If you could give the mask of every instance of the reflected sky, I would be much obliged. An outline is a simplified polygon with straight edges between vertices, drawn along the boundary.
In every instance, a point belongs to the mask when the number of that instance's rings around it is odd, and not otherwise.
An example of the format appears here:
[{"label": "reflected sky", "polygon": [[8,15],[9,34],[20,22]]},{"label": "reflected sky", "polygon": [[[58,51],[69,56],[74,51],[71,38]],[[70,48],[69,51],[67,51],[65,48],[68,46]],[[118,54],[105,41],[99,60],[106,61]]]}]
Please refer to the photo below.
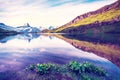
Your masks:
[{"label": "reflected sky", "polygon": [[4,43],[0,43],[0,72],[3,72],[9,70],[18,70],[23,69],[27,66],[31,64],[43,63],[47,63],[49,62],[53,63],[62,64],[66,63],[72,60],[76,60],[81,62],[88,61],[95,64],[105,68],[111,73],[116,72],[116,74],[120,74],[120,70],[117,66],[113,64],[109,61],[108,60],[98,56],[92,53],[90,53],[80,50],[77,49],[70,44],[66,42],[65,41],[60,39],[53,36],[47,36],[41,35],[35,38],[33,36],[30,42],[29,39],[24,36],[17,35],[12,38],[12,39],[6,41],[8,42]]}]

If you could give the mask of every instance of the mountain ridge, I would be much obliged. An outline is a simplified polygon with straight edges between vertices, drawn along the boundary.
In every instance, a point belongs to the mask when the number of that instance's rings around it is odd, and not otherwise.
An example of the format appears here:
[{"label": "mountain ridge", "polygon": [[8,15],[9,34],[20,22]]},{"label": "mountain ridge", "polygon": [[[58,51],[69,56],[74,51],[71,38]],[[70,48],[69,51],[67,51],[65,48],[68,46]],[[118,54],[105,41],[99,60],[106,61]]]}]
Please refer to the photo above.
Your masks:
[{"label": "mountain ridge", "polygon": [[14,27],[9,26],[4,24],[5,23],[0,23],[0,33],[11,33],[9,32],[16,33],[23,33],[36,32],[40,32],[40,30],[38,28],[30,26],[29,23],[26,24],[22,26]]},{"label": "mountain ridge", "polygon": [[78,16],[74,19],[68,23],[60,27],[55,29],[55,30],[52,31],[55,32],[61,32],[66,29],[69,28],[76,27],[80,26],[78,27],[85,25],[87,25],[95,23],[102,24],[100,23],[106,22],[111,23],[112,21],[115,22],[116,20],[116,22],[120,21],[120,0],[117,1],[109,5],[107,5],[95,11],[89,12],[82,15]]},{"label": "mountain ridge", "polygon": [[[92,15],[95,15],[99,13],[104,13],[102,12],[108,11],[112,9],[116,9],[120,8],[120,1],[118,0],[118,1],[114,3],[109,5],[107,5],[95,11],[92,11],[79,16],[78,16],[73,20],[71,21],[74,22],[78,19],[81,20],[88,17]],[[111,6],[112,5],[112,8]]]},{"label": "mountain ridge", "polygon": [[15,34],[18,33],[14,30],[16,29],[3,23],[0,23],[0,34],[6,33],[6,35],[13,34]]},{"label": "mountain ridge", "polygon": [[22,26],[20,26],[16,27],[16,31],[20,33],[24,33],[35,32],[40,32],[40,30],[38,28],[30,26],[30,25],[31,24],[27,23]]}]

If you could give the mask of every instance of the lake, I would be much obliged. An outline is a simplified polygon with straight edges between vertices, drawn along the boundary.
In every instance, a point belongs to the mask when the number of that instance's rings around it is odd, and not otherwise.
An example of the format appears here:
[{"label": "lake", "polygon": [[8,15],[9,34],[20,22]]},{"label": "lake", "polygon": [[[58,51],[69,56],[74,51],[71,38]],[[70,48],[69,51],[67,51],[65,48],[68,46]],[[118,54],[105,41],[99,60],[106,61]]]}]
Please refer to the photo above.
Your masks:
[{"label": "lake", "polygon": [[[83,62],[87,61],[96,65],[104,68],[109,74],[109,78],[115,78],[115,80],[119,79],[120,77],[120,68],[118,64],[119,61],[119,55],[118,58],[118,62],[114,63],[116,58],[116,56],[114,60],[112,60],[108,57],[110,56],[108,54],[107,57],[95,53],[98,51],[96,51],[94,51],[89,48],[86,49],[85,47],[83,48],[82,44],[79,44],[81,42],[79,41],[89,42],[89,44],[92,44],[104,47],[106,48],[106,44],[112,45],[111,44],[117,45],[117,49],[119,46],[119,36],[116,38],[115,34],[112,39],[116,39],[117,40],[113,41],[109,39],[103,38],[107,36],[102,37],[97,36],[96,40],[95,37],[96,36],[86,39],[85,40],[84,36],[72,35],[62,34],[64,35],[52,34],[17,34],[19,35],[14,35],[8,36],[0,35],[0,80],[9,80],[10,75],[5,73],[10,72],[16,72],[24,69],[31,64],[44,63],[52,63],[61,64],[61,65],[73,60],[81,62]],[[77,44],[82,46],[76,46]],[[77,42],[72,42],[72,41],[76,41]],[[99,42],[99,45],[98,44],[97,42]],[[105,53],[103,52],[101,52],[101,53]],[[89,35],[84,35],[87,36]],[[99,53],[100,51],[97,52]],[[118,52],[119,54],[119,51]],[[4,74],[6,75],[3,75]]]}]

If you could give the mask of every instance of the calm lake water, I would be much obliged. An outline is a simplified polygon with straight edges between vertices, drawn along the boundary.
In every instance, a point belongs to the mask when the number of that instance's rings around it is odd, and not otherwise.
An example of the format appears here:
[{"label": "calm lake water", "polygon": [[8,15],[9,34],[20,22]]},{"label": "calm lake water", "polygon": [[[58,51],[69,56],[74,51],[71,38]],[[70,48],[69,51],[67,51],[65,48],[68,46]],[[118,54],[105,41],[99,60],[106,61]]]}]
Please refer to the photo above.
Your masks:
[{"label": "calm lake water", "polygon": [[[75,61],[83,62],[87,61],[99,66],[104,67],[107,72],[109,73],[109,77],[115,78],[118,79],[120,78],[120,68],[108,60],[104,58],[100,57],[95,54],[91,52],[82,51],[82,50],[76,48],[70,44],[65,41],[54,36],[50,36],[39,34],[18,34],[20,35],[6,36],[1,36],[0,39],[0,74],[5,72],[8,71],[17,71],[25,69],[25,67],[30,65],[31,64],[44,63],[48,63],[48,62],[52,63],[63,64],[67,63],[72,60],[77,60]],[[0,80],[1,80],[1,76],[0,75]],[[4,77],[3,75],[2,77]]]}]

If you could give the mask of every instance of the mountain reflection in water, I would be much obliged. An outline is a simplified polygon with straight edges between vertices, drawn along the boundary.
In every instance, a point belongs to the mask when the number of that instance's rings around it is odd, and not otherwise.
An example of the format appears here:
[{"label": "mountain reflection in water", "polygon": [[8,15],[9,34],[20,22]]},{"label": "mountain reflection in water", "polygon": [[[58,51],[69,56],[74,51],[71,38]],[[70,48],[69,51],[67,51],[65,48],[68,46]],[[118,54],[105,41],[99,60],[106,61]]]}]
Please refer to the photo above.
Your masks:
[{"label": "mountain reflection in water", "polygon": [[[80,39],[78,40],[72,36],[72,38],[68,35],[63,35],[63,36],[55,34],[52,35],[48,34],[17,34],[19,35],[4,36],[0,36],[0,74],[5,73],[8,71],[17,71],[25,69],[25,67],[31,65],[29,64],[46,63],[51,63],[64,64],[69,62],[70,61],[75,60],[80,62],[84,62],[87,61],[101,67],[104,67],[106,71],[108,71],[110,77],[119,78],[120,78],[119,76],[120,72],[120,68],[115,65],[116,64],[111,63],[112,61],[111,59],[110,61],[102,57],[98,56],[91,52],[96,52],[94,51],[90,51],[82,49],[83,50],[81,50],[76,48],[80,48],[80,43]],[[83,43],[88,41],[82,40],[85,42],[81,42]],[[82,48],[84,44],[83,45],[81,44],[81,48]],[[93,43],[96,44],[96,43],[97,42]],[[89,44],[87,43],[86,43],[87,45]],[[91,48],[93,46],[92,44]],[[2,76],[2,77],[6,77],[4,76]],[[83,37],[82,39],[84,39]],[[91,43],[90,41],[89,43]],[[79,44],[77,44],[78,42]],[[84,47],[85,49],[85,46]],[[115,73],[117,74],[114,74]],[[0,77],[1,79],[1,76]]]},{"label": "mountain reflection in water", "polygon": [[85,51],[92,52],[98,55],[99,56],[103,57],[110,60],[112,62],[120,67],[120,34],[111,34],[105,33],[107,34],[85,34],[73,35],[75,34],[71,35],[67,34],[68,35],[63,34],[62,36],[64,36],[64,40],[65,40],[77,48]]},{"label": "mountain reflection in water", "polygon": [[10,40],[16,38],[21,39],[28,40],[29,43],[32,39],[37,38],[41,35],[39,34],[34,33],[30,34],[32,33],[26,34],[28,33],[24,34],[12,35],[8,36],[3,34],[1,35],[0,36],[0,43],[5,43]]}]

